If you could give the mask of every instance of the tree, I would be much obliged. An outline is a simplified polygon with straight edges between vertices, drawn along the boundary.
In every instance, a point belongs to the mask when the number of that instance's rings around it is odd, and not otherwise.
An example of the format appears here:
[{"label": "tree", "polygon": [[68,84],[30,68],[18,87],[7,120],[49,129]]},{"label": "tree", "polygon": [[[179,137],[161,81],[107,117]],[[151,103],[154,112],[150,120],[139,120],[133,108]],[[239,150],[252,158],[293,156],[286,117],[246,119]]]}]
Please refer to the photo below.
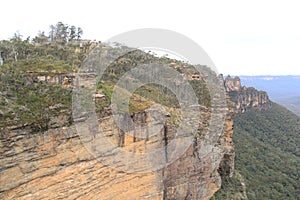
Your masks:
[{"label": "tree", "polygon": [[48,41],[48,37],[46,36],[44,30],[43,32],[39,31],[38,35],[34,38],[33,37],[33,42],[38,44],[42,44],[47,42]]},{"label": "tree", "polygon": [[55,40],[56,41],[61,40],[62,36],[63,27],[63,23],[62,22],[58,22],[56,25]]},{"label": "tree", "polygon": [[11,39],[12,45],[12,51],[11,53],[13,54],[15,62],[19,61],[18,60],[18,46],[21,46],[19,45],[22,41],[22,35],[17,31]]},{"label": "tree", "polygon": [[54,42],[55,40],[55,26],[54,25],[50,25],[50,30],[49,34],[50,42]]},{"label": "tree", "polygon": [[61,38],[64,43],[68,42],[69,38],[69,25],[65,24],[63,24],[62,29],[62,38]]},{"label": "tree", "polygon": [[51,42],[61,42],[64,44],[68,42],[74,41],[75,39],[79,41],[83,33],[83,30],[79,27],[77,28],[76,26],[72,25],[65,24],[61,22],[59,22],[55,25],[51,25],[50,28],[49,37]]},{"label": "tree", "polygon": [[76,37],[77,35],[77,40],[81,40],[80,39],[83,33],[83,31],[80,26],[79,28],[78,26],[77,30],[77,34]]},{"label": "tree", "polygon": [[69,29],[69,41],[73,41],[76,37],[76,28],[73,24]]},{"label": "tree", "polygon": [[18,30],[16,33],[15,31],[13,38],[12,36],[11,41],[22,41],[22,37],[23,37],[19,32]]}]

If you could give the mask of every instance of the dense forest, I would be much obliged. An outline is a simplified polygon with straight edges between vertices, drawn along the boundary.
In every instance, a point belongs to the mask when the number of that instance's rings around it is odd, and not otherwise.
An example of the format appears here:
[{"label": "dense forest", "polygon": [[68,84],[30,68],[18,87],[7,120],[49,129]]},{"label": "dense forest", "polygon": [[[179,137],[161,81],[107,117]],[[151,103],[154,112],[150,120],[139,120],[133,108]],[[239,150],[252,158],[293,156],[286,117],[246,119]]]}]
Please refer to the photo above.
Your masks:
[{"label": "dense forest", "polygon": [[234,139],[236,156],[235,159],[235,171],[236,175],[231,179],[226,178],[223,180],[222,189],[215,195],[214,199],[240,199],[242,190],[241,179],[246,184],[246,188],[248,199],[300,199],[300,145],[300,118],[290,111],[276,103],[272,103],[272,107],[268,110],[261,111],[257,110],[250,110],[244,113],[236,114],[234,118]]}]

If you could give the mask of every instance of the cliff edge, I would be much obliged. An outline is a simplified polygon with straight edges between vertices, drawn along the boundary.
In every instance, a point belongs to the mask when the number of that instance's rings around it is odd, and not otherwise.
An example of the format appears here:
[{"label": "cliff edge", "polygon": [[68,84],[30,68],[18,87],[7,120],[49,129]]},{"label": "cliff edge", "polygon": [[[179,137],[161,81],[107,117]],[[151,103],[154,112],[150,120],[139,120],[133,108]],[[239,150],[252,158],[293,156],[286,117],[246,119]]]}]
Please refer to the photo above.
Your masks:
[{"label": "cliff edge", "polygon": [[255,109],[264,110],[270,108],[271,104],[271,102],[267,93],[263,91],[259,91],[252,87],[246,87],[241,85],[241,81],[239,77],[234,77],[233,79],[229,74],[225,79],[224,81],[224,85],[227,92],[230,97],[230,98],[235,104],[235,109],[237,113],[242,113],[246,111],[248,110],[246,109]]},{"label": "cliff edge", "polygon": [[[70,90],[74,87],[87,91],[94,82],[88,79],[92,77],[90,73],[86,73],[86,78],[83,85],[78,85],[72,76],[65,76],[68,78],[44,77],[32,78],[33,74],[18,76],[20,88],[17,82],[11,90],[8,85],[2,86],[8,91],[1,94],[4,100],[10,104],[9,116],[3,115],[4,122],[1,127],[0,142],[0,199],[126,199],[210,199],[221,186],[221,176],[232,176],[234,167],[234,146],[232,141],[233,127],[233,109],[228,108],[226,104],[218,95],[214,96],[209,95],[207,89],[207,73],[216,80],[210,87],[224,92],[223,79],[203,68],[204,74],[197,73],[191,65],[174,60],[157,58],[142,52],[134,52],[122,58],[112,65],[112,69],[107,70],[106,80],[97,84],[96,94],[93,94],[99,125],[104,135],[98,134],[90,135],[82,138],[83,131],[77,128],[73,122],[83,123],[87,120],[85,116],[73,119],[70,115]],[[199,126],[191,144],[178,158],[161,169],[139,173],[123,170],[124,166],[116,160],[113,167],[101,161],[110,158],[114,158],[114,154],[96,156],[91,153],[89,147],[96,149],[105,136],[115,148],[128,153],[133,156],[137,153],[147,153],[159,147],[168,152],[170,145],[176,136],[176,129],[181,119],[181,115],[172,96],[168,90],[152,85],[142,88],[132,96],[130,107],[130,113],[125,114],[122,119],[129,119],[139,125],[154,124],[156,116],[151,109],[158,102],[166,112],[161,113],[167,120],[162,124],[163,128],[156,137],[137,138],[144,131],[149,134],[149,131],[132,129],[120,130],[113,118],[110,103],[112,80],[124,74],[124,69],[129,70],[131,66],[139,65],[141,60],[146,63],[157,62],[172,66],[192,85],[199,99],[199,105],[200,119],[194,119],[199,121]],[[30,101],[24,109],[13,95],[22,92],[24,100],[30,94],[36,105],[43,105],[43,108],[35,106]],[[34,113],[37,108],[43,120],[36,123],[37,114],[27,118],[21,117]],[[56,98],[52,98],[49,88],[53,88],[53,94],[62,93]],[[221,124],[214,117],[223,116]],[[38,90],[41,94],[38,99],[34,97]],[[5,72],[2,77],[10,78]],[[64,90],[61,90],[59,84],[63,84]],[[27,85],[26,91],[20,89]],[[210,104],[212,98],[216,105]],[[60,100],[60,96],[69,98]],[[174,84],[181,85],[175,80]],[[10,84],[10,80],[3,84]],[[103,49],[109,51],[110,47]],[[179,142],[184,140],[183,136]]]}]

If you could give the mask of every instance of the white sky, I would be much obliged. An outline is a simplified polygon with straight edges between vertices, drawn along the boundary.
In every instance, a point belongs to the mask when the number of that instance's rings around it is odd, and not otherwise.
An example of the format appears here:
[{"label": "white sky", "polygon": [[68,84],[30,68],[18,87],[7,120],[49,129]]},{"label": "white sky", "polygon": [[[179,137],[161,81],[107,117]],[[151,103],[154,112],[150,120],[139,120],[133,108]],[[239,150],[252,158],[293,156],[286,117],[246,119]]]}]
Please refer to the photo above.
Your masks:
[{"label": "white sky", "polygon": [[198,43],[209,55],[221,73],[237,75],[300,75],[300,1],[267,1],[260,0],[244,1],[238,0],[234,1],[228,0],[193,1],[189,0],[182,1],[154,0],[149,1],[141,0],[124,0],[94,1],[90,0],[78,1],[51,0],[47,1],[29,0],[8,0],[0,2],[0,15],[1,22],[0,39],[8,39],[18,30],[23,36],[36,35],[39,30],[48,32],[49,26],[60,21],[64,23],[82,27],[84,33],[83,38],[94,39],[104,41],[122,32],[140,28],[162,28],[172,30],[185,35]]}]

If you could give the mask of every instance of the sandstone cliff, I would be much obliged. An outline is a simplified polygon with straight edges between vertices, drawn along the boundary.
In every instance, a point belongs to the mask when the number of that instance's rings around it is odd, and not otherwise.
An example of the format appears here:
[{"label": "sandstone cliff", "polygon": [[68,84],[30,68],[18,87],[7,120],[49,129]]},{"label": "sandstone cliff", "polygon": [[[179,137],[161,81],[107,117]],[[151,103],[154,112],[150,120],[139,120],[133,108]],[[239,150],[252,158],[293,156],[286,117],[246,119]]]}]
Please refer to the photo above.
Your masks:
[{"label": "sandstone cliff", "polygon": [[[1,127],[0,142],[0,199],[118,199],[209,199],[221,186],[221,176],[232,176],[234,165],[234,148],[232,140],[233,128],[233,109],[227,107],[226,100],[220,95],[224,90],[222,77],[204,75],[196,73],[183,63],[175,63],[176,68],[181,65],[180,70],[184,72],[197,93],[202,104],[199,109],[200,119],[191,118],[187,124],[194,120],[200,120],[197,132],[190,144],[173,162],[168,163],[169,158],[163,156],[172,154],[169,148],[176,137],[177,120],[176,115],[179,111],[176,106],[163,106],[156,110],[167,120],[162,123],[156,123],[157,114],[153,111],[154,106],[140,111],[135,110],[128,114],[121,115],[119,119],[124,122],[129,119],[142,126],[149,124],[154,127],[161,128],[155,136],[144,137],[137,137],[141,135],[148,135],[149,129],[136,129],[129,127],[124,131],[120,129],[112,115],[111,107],[107,106],[108,95],[103,93],[107,88],[99,89],[93,96],[95,101],[99,103],[98,123],[88,127],[84,126],[88,121],[86,114],[74,116],[74,124],[70,125],[65,118],[70,119],[69,112],[62,113],[58,110],[58,115],[47,123],[48,130],[35,131],[30,124]],[[115,156],[119,151],[126,152],[128,156],[124,160],[132,163],[137,153],[145,154],[159,148],[165,151],[164,155],[157,154],[157,159],[165,158],[167,165],[156,170],[135,171],[135,166],[131,164],[132,169],[128,169]],[[36,80],[53,84],[62,84],[67,88],[73,88],[73,76],[58,77],[40,76]],[[85,91],[93,87],[93,82],[88,79],[93,77],[87,73],[84,78],[83,85],[74,86]],[[109,153],[105,152],[96,153],[100,148],[104,138],[110,141],[113,148]],[[216,78],[215,83],[210,83],[214,96],[208,94],[203,83],[210,81],[211,77]],[[103,134],[86,135],[86,129],[103,129]],[[118,72],[116,66],[110,73],[114,78]],[[149,160],[149,165],[155,165],[156,159]],[[179,144],[185,140],[185,135],[178,139]],[[140,96],[137,101],[144,101]],[[209,99],[215,104],[210,104]],[[155,90],[149,90],[155,94]],[[166,100],[172,100],[172,96]],[[81,125],[82,129],[77,126]]]},{"label": "sandstone cliff", "polygon": [[241,85],[241,81],[238,77],[232,78],[229,76],[227,76],[224,81],[224,85],[231,99],[235,104],[235,108],[236,112],[240,112],[242,113],[249,109],[253,108],[254,109],[266,109],[270,108],[271,104],[271,102],[269,98],[267,93],[263,91],[259,91],[252,87],[246,87]]},{"label": "sandstone cliff", "polygon": [[[233,168],[234,154],[232,140],[232,130],[233,126],[232,113],[228,113],[224,132],[219,140],[219,145],[214,147],[203,157],[198,156],[206,150],[201,147],[202,143],[199,138],[179,159],[167,167],[156,172],[140,173],[128,173],[105,165],[95,158],[84,146],[77,131],[74,126],[49,130],[32,136],[30,128],[23,127],[15,130],[6,129],[1,130],[0,141],[1,159],[0,178],[0,199],[103,199],[209,199],[221,186],[220,174],[225,175],[231,175]],[[124,135],[124,147],[144,150],[152,144],[144,141],[134,142],[133,138]],[[118,132],[111,118],[105,118],[102,124],[108,136]],[[172,135],[171,130],[167,135]],[[160,143],[165,139],[161,138]],[[97,141],[97,136],[93,139]]]}]

